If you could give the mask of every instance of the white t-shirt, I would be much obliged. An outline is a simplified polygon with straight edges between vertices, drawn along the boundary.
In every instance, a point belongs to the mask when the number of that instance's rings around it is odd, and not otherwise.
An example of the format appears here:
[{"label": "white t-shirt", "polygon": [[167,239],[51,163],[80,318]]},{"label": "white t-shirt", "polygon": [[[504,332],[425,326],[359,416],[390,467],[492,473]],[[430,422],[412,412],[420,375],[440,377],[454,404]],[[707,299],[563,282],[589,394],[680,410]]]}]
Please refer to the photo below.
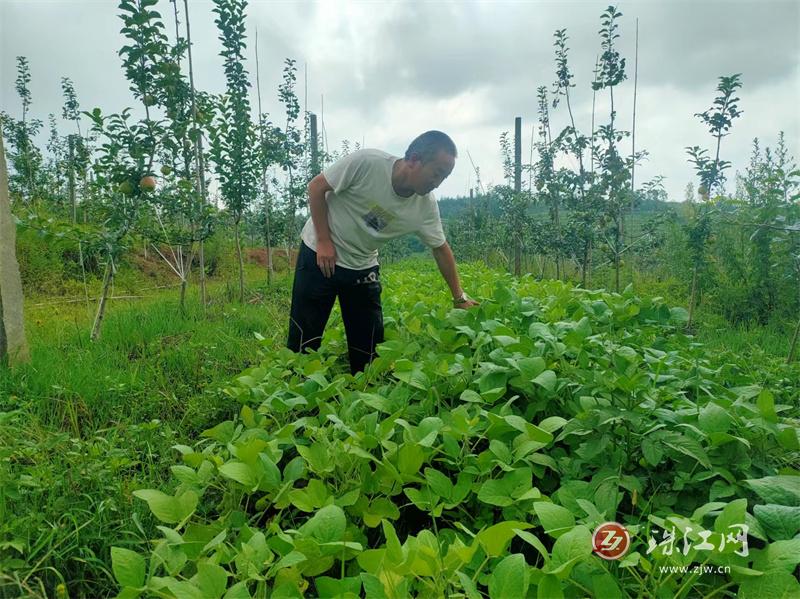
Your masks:
[{"label": "white t-shirt", "polygon": [[[324,170],[322,174],[333,189],[326,194],[330,233],[337,255],[336,264],[345,268],[360,270],[378,265],[378,248],[391,239],[410,233],[416,233],[424,244],[431,248],[440,247],[446,242],[436,201],[432,193],[421,195],[415,194],[406,198],[395,194],[391,181],[392,168],[398,158],[377,149],[362,149],[345,156]],[[303,242],[316,252],[317,236],[313,221],[309,216],[301,235]]]}]

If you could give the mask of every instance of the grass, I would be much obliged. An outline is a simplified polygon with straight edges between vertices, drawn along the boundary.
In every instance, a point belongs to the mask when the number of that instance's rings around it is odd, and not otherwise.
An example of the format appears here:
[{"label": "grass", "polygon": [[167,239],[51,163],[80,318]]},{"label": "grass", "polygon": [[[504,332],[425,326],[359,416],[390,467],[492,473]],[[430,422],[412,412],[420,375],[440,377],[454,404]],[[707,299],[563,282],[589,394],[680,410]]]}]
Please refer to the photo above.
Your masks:
[{"label": "grass", "polygon": [[[249,301],[241,305],[230,302],[234,286],[222,280],[209,285],[210,304],[204,317],[194,288],[188,298],[185,314],[179,310],[177,290],[154,290],[152,297],[111,303],[99,342],[87,342],[93,315],[83,303],[56,303],[31,300],[26,307],[26,324],[33,362],[11,370],[0,367],[0,597],[51,596],[61,583],[72,596],[104,596],[114,580],[107,563],[111,543],[139,542],[147,538],[153,524],[148,513],[138,511],[130,493],[139,487],[166,487],[174,457],[172,446],[229,416],[234,408],[220,389],[231,377],[259,359],[261,352],[284,345],[290,280],[285,274],[269,290],[263,283],[263,270],[248,268]],[[259,342],[256,332],[267,340]]]},{"label": "grass", "polygon": [[[189,294],[185,314],[179,310],[177,290],[162,291],[146,299],[111,302],[99,342],[90,343],[87,336],[92,319],[82,304],[26,306],[27,331],[32,353],[32,364],[0,372],[0,409],[11,409],[21,400],[43,424],[66,430],[77,436],[91,433],[116,422],[142,422],[156,417],[178,422],[191,415],[192,402],[203,395],[210,382],[223,380],[247,367],[260,347],[253,333],[259,332],[279,344],[286,323],[280,322],[288,310],[288,279],[283,276],[265,298],[265,288],[257,288],[250,304],[239,305],[228,303],[225,282],[210,285],[211,303],[204,317],[194,290]],[[250,272],[251,288],[259,273]]]},{"label": "grass", "polygon": [[761,353],[771,356],[785,358],[788,354],[793,328],[790,322],[783,323],[773,322],[765,326],[750,324],[731,325],[720,319],[701,315],[702,327],[698,335],[698,339],[710,347],[729,350],[736,353],[748,355],[755,353]]}]

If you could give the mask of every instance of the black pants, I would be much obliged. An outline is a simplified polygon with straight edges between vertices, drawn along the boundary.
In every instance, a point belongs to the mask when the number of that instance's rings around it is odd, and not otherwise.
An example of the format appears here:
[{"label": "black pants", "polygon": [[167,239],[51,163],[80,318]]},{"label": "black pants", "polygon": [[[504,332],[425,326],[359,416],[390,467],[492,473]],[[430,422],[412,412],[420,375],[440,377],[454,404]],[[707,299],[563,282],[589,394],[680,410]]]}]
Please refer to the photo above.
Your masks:
[{"label": "black pants", "polygon": [[362,370],[375,357],[375,345],[384,341],[384,331],[380,293],[379,266],[363,270],[352,270],[336,265],[332,278],[326,278],[317,265],[315,252],[301,242],[294,278],[287,347],[296,352],[319,348],[324,330],[335,300],[338,296],[347,339],[350,365],[352,374]]}]

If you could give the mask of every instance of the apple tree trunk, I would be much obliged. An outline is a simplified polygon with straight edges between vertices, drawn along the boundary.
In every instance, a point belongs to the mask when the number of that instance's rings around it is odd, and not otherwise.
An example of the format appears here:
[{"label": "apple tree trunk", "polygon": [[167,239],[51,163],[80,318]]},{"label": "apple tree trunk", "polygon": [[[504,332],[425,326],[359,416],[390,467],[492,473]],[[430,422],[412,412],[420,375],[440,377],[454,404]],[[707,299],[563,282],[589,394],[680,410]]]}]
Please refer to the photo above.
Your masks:
[{"label": "apple tree trunk", "polygon": [[23,294],[20,273],[15,251],[16,235],[16,223],[11,213],[6,162],[2,136],[0,133],[0,361],[6,360],[12,365],[30,361],[30,356],[24,330],[23,309]]}]

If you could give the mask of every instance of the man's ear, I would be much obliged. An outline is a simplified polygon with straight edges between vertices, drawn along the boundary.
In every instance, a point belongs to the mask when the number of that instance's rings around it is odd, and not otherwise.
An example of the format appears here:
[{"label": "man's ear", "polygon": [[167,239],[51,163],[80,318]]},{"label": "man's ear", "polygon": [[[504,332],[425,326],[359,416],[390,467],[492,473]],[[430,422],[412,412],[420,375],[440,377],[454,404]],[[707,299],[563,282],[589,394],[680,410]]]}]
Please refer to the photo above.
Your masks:
[{"label": "man's ear", "polygon": [[415,167],[420,164],[423,163],[419,154],[414,152],[410,154],[408,159],[407,160],[411,165]]}]

